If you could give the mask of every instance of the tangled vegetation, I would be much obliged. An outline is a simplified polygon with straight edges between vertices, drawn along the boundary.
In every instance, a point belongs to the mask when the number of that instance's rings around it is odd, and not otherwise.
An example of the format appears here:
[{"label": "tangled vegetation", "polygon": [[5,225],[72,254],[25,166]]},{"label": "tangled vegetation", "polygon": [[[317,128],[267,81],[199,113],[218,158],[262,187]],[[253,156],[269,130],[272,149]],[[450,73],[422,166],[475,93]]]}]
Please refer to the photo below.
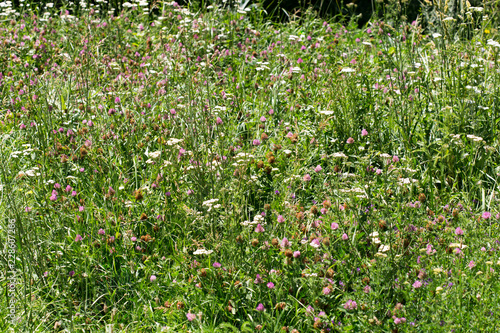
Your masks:
[{"label": "tangled vegetation", "polygon": [[460,25],[454,17],[441,17],[440,30],[428,34],[418,20],[397,25],[379,18],[358,29],[355,18],[348,24],[320,20],[311,10],[285,24],[266,21],[259,7],[214,5],[195,11],[172,2],[126,2],[119,16],[101,11],[100,0],[73,13],[71,7],[16,11],[3,1],[0,29],[1,234],[1,271],[0,326],[2,331],[129,332],[428,332],[497,331],[500,327],[499,249],[500,97],[499,39],[484,7],[468,7]]}]

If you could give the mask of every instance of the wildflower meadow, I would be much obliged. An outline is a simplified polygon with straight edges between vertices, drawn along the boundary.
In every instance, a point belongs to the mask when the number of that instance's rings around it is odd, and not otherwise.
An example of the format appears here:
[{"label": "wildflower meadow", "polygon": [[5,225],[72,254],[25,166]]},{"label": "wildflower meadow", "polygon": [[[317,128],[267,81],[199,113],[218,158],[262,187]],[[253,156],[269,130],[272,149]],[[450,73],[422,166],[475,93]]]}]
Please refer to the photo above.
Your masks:
[{"label": "wildflower meadow", "polygon": [[287,15],[287,20],[272,20],[264,7],[256,1],[171,2],[163,1],[107,1],[51,3],[23,0],[0,2],[0,286],[0,332],[500,332],[500,47],[498,1],[468,2],[422,2],[421,14],[413,21],[401,14],[395,2],[374,1],[380,10],[361,25],[359,15],[346,15],[353,5],[335,17],[320,17],[311,5]]}]

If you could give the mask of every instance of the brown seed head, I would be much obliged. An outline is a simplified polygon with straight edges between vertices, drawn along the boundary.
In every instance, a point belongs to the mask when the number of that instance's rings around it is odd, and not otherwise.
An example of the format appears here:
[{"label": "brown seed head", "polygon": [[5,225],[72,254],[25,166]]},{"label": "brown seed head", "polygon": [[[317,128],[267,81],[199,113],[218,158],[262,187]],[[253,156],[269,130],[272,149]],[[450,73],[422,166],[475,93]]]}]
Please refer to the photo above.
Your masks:
[{"label": "brown seed head", "polygon": [[141,201],[143,199],[143,195],[141,190],[139,189],[135,191],[134,196],[137,201]]},{"label": "brown seed head", "polygon": [[379,228],[383,230],[386,230],[387,229],[387,225],[386,221],[382,220],[380,220],[379,223]]},{"label": "brown seed head", "polygon": [[276,310],[284,310],[286,306],[286,303],[284,302],[280,302],[276,304],[275,307]]},{"label": "brown seed head", "polygon": [[316,320],[313,325],[314,328],[318,329],[322,327],[323,326],[323,322],[322,324],[321,320]]}]

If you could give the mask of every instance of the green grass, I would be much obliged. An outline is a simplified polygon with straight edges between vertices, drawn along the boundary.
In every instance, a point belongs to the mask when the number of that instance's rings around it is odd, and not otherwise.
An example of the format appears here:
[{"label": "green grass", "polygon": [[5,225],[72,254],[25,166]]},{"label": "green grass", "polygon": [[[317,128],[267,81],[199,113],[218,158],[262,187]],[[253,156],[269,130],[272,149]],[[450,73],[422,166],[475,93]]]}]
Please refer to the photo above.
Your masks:
[{"label": "green grass", "polygon": [[[321,20],[311,10],[280,24],[267,21],[258,6],[246,11],[223,4],[206,9],[184,8],[165,2],[141,7],[134,4],[115,17],[97,4],[65,15],[66,7],[40,9],[36,14],[27,6],[18,8],[19,16],[0,22],[0,104],[1,264],[0,330],[18,332],[317,332],[495,332],[499,330],[499,183],[499,47],[493,12],[473,10],[459,21],[440,20],[425,29],[422,21],[394,24],[389,18],[375,19],[360,29],[355,21]],[[11,260],[8,244],[15,244],[15,261]],[[8,317],[10,301],[17,321]],[[15,272],[14,294],[8,292]]]}]

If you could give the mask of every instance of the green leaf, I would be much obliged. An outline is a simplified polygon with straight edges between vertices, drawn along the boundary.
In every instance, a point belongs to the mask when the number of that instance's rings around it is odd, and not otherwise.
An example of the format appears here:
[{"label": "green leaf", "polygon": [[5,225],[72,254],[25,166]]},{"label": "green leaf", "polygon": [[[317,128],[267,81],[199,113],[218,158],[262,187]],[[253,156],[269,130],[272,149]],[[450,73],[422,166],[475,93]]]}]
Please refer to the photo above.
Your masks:
[{"label": "green leaf", "polygon": [[66,110],[66,106],[65,101],[61,93],[60,97],[61,103],[61,108],[62,110]]}]

